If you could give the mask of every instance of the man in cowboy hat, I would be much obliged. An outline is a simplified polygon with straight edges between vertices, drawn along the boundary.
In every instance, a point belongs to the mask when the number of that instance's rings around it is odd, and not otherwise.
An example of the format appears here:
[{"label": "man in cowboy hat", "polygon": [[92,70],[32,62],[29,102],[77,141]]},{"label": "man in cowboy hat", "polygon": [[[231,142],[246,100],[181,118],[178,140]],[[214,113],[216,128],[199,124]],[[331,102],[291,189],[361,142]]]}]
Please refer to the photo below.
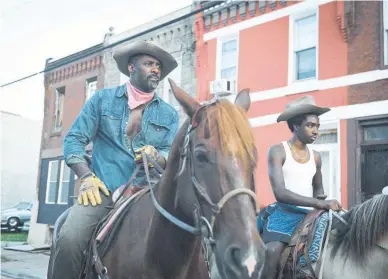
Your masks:
[{"label": "man in cowboy hat", "polygon": [[[118,69],[130,79],[127,83],[113,88],[98,90],[83,107],[64,140],[64,156],[66,163],[80,179],[80,185],[78,203],[73,205],[66,220],[61,229],[53,257],[54,278],[78,278],[84,259],[83,251],[87,248],[88,242],[96,225],[110,210],[106,207],[112,204],[112,194],[115,190],[128,181],[136,167],[136,163],[142,160],[140,151],[144,151],[164,168],[169,151],[178,128],[178,115],[175,109],[154,93],[160,81],[168,75],[177,65],[176,60],[167,52],[153,44],[140,41],[116,50],[114,56]],[[145,186],[144,168],[134,183],[135,186]],[[89,142],[93,142],[92,158],[91,162],[85,151],[85,147]]]},{"label": "man in cowboy hat", "polygon": [[271,147],[269,151],[268,166],[269,176],[274,195],[277,201],[266,208],[258,218],[258,228],[261,232],[263,240],[266,244],[269,251],[268,278],[276,278],[277,268],[279,264],[281,253],[286,245],[290,242],[292,233],[310,210],[314,208],[337,211],[341,209],[340,203],[336,200],[325,200],[324,192],[322,183],[321,162],[320,154],[306,145],[314,143],[318,136],[318,131],[320,124],[318,117],[331,109],[317,106],[312,96],[305,96],[288,103],[284,112],[278,117],[277,122],[286,121],[292,134],[291,139]]}]

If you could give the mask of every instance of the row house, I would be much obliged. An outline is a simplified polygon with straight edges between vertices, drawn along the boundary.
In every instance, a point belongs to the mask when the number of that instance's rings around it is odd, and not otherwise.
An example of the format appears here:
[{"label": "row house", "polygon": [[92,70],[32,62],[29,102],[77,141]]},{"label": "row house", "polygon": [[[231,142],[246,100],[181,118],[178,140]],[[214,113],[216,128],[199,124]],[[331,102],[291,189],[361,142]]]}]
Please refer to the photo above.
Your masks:
[{"label": "row house", "polygon": [[[50,243],[51,230],[60,214],[73,205],[78,192],[79,182],[72,170],[65,164],[63,156],[63,145],[64,137],[85,103],[98,89],[118,86],[128,81],[128,77],[120,73],[113,58],[113,54],[116,48],[139,40],[148,41],[158,45],[173,55],[178,62],[178,67],[168,75],[192,95],[196,97],[195,60],[195,37],[193,31],[194,16],[184,18],[172,24],[168,24],[169,21],[179,18],[191,12],[193,7],[191,5],[173,12],[162,17],[119,34],[114,34],[114,29],[110,28],[104,37],[102,43],[60,59],[56,60],[48,60],[46,63],[44,81],[45,85],[44,116],[37,189],[38,195],[38,208],[31,223],[29,242],[37,244]],[[185,119],[185,115],[178,105],[165,78],[158,86],[157,93],[166,101],[172,105],[178,110],[181,122]],[[86,148],[87,152],[91,155],[93,146],[91,142]],[[153,32],[147,32],[152,28]],[[156,27],[165,24],[160,28]]]},{"label": "row house", "polygon": [[[65,164],[63,156],[63,145],[64,137],[84,104],[93,94],[97,88],[102,88],[104,80],[103,53],[102,54],[103,44],[99,44],[92,47],[57,60],[48,60],[46,64],[44,78],[45,97],[44,98],[44,117],[41,144],[40,161],[38,185],[38,192],[39,208],[37,216],[37,223],[53,225],[60,214],[73,204],[74,189],[76,177],[69,167]],[[87,148],[89,154],[91,151],[91,144]]]},{"label": "row house", "polygon": [[[332,107],[331,111],[321,117],[320,138],[311,146],[321,154],[324,189],[329,198],[337,198],[346,207],[350,207],[380,192],[388,182],[388,2],[372,1],[305,0],[301,1],[227,1],[198,15],[195,22],[196,50],[197,95],[199,100],[211,99],[220,92],[228,92],[229,96],[218,96],[233,101],[238,91],[244,88],[250,88],[252,104],[249,112],[249,116],[256,140],[259,160],[255,176],[257,195],[262,207],[274,201],[268,175],[267,159],[270,146],[289,139],[291,135],[286,123],[277,123],[276,119],[289,101],[307,95],[313,96],[318,105]],[[199,1],[198,6],[204,5]]]}]

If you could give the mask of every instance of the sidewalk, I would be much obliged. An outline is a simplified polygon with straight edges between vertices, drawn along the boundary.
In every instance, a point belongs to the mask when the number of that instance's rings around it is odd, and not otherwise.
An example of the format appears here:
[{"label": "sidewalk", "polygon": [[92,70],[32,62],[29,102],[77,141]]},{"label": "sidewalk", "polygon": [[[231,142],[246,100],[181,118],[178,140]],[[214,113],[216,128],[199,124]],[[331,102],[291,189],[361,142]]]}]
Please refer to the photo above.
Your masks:
[{"label": "sidewalk", "polygon": [[47,250],[43,251],[27,252],[23,252],[3,249],[3,245],[2,244],[1,253],[1,278],[15,278],[19,279],[23,278],[30,279],[43,279],[47,278],[47,271],[49,259],[49,253]]}]

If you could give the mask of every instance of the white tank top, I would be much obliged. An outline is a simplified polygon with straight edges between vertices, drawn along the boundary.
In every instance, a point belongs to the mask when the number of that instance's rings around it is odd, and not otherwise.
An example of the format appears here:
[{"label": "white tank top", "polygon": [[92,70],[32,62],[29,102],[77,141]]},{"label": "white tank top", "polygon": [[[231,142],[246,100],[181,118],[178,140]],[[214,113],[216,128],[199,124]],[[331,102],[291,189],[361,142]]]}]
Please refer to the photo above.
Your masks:
[{"label": "white tank top", "polygon": [[313,197],[313,185],[312,187],[313,178],[316,173],[316,165],[314,157],[314,153],[311,147],[307,147],[309,151],[310,155],[309,160],[305,163],[299,163],[293,158],[292,153],[287,141],[282,142],[285,151],[286,157],[285,161],[282,167],[285,185],[285,188],[297,194],[308,197]]}]

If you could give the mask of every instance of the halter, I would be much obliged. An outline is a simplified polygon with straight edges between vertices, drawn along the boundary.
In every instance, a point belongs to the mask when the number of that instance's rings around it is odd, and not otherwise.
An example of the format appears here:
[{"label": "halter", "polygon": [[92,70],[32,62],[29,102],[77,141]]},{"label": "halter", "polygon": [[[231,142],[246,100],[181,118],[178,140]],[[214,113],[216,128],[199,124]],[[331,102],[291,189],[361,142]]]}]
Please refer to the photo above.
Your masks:
[{"label": "halter", "polygon": [[258,207],[255,194],[251,189],[242,188],[234,189],[227,193],[216,203],[212,201],[207,192],[200,184],[196,178],[195,175],[191,157],[191,153],[189,149],[190,137],[191,132],[197,128],[199,123],[196,121],[199,111],[218,102],[217,98],[212,100],[202,105],[195,112],[191,123],[188,127],[184,140],[183,151],[180,156],[181,156],[182,164],[177,176],[181,175],[185,169],[187,162],[189,162],[190,166],[191,180],[194,186],[196,195],[203,199],[211,207],[212,211],[211,220],[208,220],[205,216],[200,214],[200,209],[196,208],[193,213],[195,226],[190,225],[180,220],[171,214],[158,203],[155,197],[154,191],[151,185],[149,175],[148,160],[153,166],[157,165],[143,150],[142,152],[143,164],[149,187],[154,205],[159,212],[168,220],[180,228],[188,232],[202,237],[208,244],[215,245],[215,239],[213,231],[216,219],[225,204],[232,198],[241,195],[247,195],[251,197],[255,203],[256,209],[258,211]]}]

